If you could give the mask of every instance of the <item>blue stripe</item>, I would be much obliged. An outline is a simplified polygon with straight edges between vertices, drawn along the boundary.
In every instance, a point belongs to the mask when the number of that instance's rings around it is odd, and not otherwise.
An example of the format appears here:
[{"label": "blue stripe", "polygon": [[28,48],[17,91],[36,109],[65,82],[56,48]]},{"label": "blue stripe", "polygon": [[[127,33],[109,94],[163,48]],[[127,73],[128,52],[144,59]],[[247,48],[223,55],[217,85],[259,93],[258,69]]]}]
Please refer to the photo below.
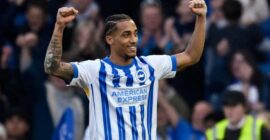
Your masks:
[{"label": "blue stripe", "polygon": [[134,59],[134,63],[137,71],[141,69],[138,65],[137,61],[138,60]]},{"label": "blue stripe", "polygon": [[91,88],[91,91],[93,100],[94,106],[94,111],[95,109],[95,102],[94,93],[93,86],[94,85],[90,84]]},{"label": "blue stripe", "polygon": [[112,83],[113,82],[114,87],[120,87],[120,83],[119,85],[120,81],[120,77],[117,70],[112,66],[111,65],[113,77]]},{"label": "blue stripe", "polygon": [[122,107],[117,107],[116,110],[117,116],[118,128],[119,136],[119,140],[125,140],[125,131],[124,120],[122,111]]},{"label": "blue stripe", "polygon": [[130,114],[130,118],[132,126],[132,138],[133,140],[137,140],[138,138],[138,132],[136,124],[136,110],[135,106],[130,106],[129,108]]},{"label": "blue stripe", "polygon": [[151,82],[149,94],[148,104],[147,109],[148,111],[147,116],[147,120],[149,140],[151,140],[151,136],[152,122],[152,116],[153,100],[153,90],[155,79],[154,74],[154,70],[149,64],[150,77],[151,78],[149,78]]},{"label": "blue stripe", "polygon": [[143,140],[147,139],[145,137],[145,132],[144,119],[144,105],[140,105],[141,111],[141,115],[142,129],[142,140]]},{"label": "blue stripe", "polygon": [[[142,69],[143,68],[139,67],[136,59],[134,59],[134,63],[136,68],[136,75],[138,71]],[[140,86],[145,85],[145,82],[140,82],[139,84]]]},{"label": "blue stripe", "polygon": [[[90,83],[91,89],[92,92],[91,92],[94,106],[94,110],[95,116],[94,114],[96,120],[96,112],[95,101],[94,94],[93,85],[91,84]],[[97,129],[97,127],[95,128]],[[97,130],[95,131],[97,132]]]},{"label": "blue stripe", "polygon": [[73,71],[73,78],[78,78],[78,69],[76,65],[77,64],[71,64]]},{"label": "blue stripe", "polygon": [[139,57],[139,59],[143,64],[147,64],[145,60],[141,57]]},{"label": "blue stripe", "polygon": [[[147,128],[149,139],[150,140],[151,140],[151,136],[152,124],[152,116],[153,100],[153,96],[154,92],[153,91],[155,79],[154,74],[154,68],[152,68],[148,63],[148,67],[150,72],[150,76],[149,78],[151,82],[149,93],[148,101],[147,110]],[[145,60],[141,57],[139,58],[142,63],[147,64]]]},{"label": "blue stripe", "polygon": [[105,140],[110,140],[112,139],[111,132],[110,118],[109,113],[109,107],[108,100],[106,92],[107,88],[106,90],[106,84],[105,79],[106,81],[106,75],[105,66],[103,62],[101,62],[101,67],[99,73],[99,80],[101,96],[102,104],[102,110],[103,116],[104,128]]},{"label": "blue stripe", "polygon": [[177,69],[177,63],[176,56],[174,55],[171,56],[172,67],[172,71],[176,71]]},{"label": "blue stripe", "polygon": [[119,65],[115,64],[111,61],[109,57],[106,57],[102,60],[105,62],[114,67],[119,68],[117,69],[122,69],[123,70],[128,69],[133,66],[134,61],[133,63],[134,60],[132,58],[132,63],[129,64],[124,66]]},{"label": "blue stripe", "polygon": [[124,69],[124,72],[127,78],[126,85],[128,87],[132,87],[133,85],[133,76],[131,74],[130,69]]},{"label": "blue stripe", "polygon": [[91,92],[94,104],[94,110],[95,108],[95,104],[94,93],[93,86],[94,85],[90,84],[91,88]]}]

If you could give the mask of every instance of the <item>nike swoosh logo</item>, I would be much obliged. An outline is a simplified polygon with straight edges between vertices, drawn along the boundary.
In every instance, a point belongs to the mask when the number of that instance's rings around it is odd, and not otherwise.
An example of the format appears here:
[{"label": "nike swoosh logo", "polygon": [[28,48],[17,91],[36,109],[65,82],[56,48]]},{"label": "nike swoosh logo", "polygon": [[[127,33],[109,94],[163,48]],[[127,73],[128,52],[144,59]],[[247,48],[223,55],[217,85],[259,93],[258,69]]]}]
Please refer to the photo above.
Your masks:
[{"label": "nike swoosh logo", "polygon": [[121,78],[122,77],[124,76],[119,76],[117,77],[113,77],[112,80],[116,80]]}]

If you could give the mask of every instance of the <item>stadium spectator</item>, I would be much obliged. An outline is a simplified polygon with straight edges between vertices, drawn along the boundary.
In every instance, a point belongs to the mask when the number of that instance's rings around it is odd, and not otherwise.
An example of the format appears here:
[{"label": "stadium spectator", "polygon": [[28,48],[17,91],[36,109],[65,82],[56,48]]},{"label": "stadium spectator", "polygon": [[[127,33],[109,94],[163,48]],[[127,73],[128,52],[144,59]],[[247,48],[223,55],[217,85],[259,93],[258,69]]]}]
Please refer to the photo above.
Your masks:
[{"label": "stadium spectator", "polygon": [[6,137],[6,131],[4,126],[0,123],[0,140],[6,140],[7,135]]},{"label": "stadium spectator", "polygon": [[29,122],[29,116],[27,116],[26,112],[20,109],[11,109],[7,114],[5,122],[5,126],[7,134],[7,140],[28,140],[29,138],[30,127]]},{"label": "stadium spectator", "polygon": [[238,0],[243,6],[243,14],[241,18],[241,24],[246,25],[254,24],[258,24],[265,20],[269,17],[269,8],[267,2],[267,0]]},{"label": "stadium spectator", "polygon": [[269,96],[270,90],[268,86],[269,84],[269,79],[268,77],[263,75],[258,69],[256,65],[256,63],[251,54],[246,50],[240,50],[233,53],[230,62],[230,70],[232,74],[234,82],[230,85],[228,86],[228,90],[232,90],[241,91],[245,95],[248,104],[254,112],[260,108],[256,108],[261,101],[267,107],[269,107]]},{"label": "stadium spectator", "polygon": [[46,84],[47,94],[46,98],[48,103],[48,106],[50,111],[50,115],[52,118],[54,126],[56,127],[60,120],[60,119],[64,112],[67,108],[71,108],[71,109],[76,115],[72,116],[74,117],[74,128],[75,134],[74,132],[74,137],[76,140],[80,140],[83,138],[84,126],[85,113],[81,98],[79,97],[79,93],[74,90],[74,88],[69,88],[65,86],[65,82],[63,80],[56,77],[50,76],[49,80]]},{"label": "stadium spectator", "polygon": [[229,140],[244,139],[246,140],[251,139],[255,139],[268,140],[269,139],[268,135],[269,133],[264,124],[262,120],[254,118],[246,113],[247,109],[247,102],[243,93],[235,91],[229,91],[227,92],[226,92],[223,98],[223,111],[225,115],[225,119],[219,122],[212,128],[207,130],[206,135],[208,140],[222,139]]},{"label": "stadium spectator", "polygon": [[46,3],[41,1],[35,1],[37,2],[32,2],[28,4],[26,14],[26,19],[25,23],[20,25],[16,26],[16,29],[18,33],[18,35],[16,39],[16,44],[18,47],[14,49],[21,72],[25,71],[32,63],[32,66],[36,71],[37,76],[42,78],[45,79],[45,75],[43,72],[43,65],[42,60],[43,62],[46,51],[47,45],[48,44],[50,40],[50,36],[52,32],[52,26],[48,19]]},{"label": "stadium spectator", "polygon": [[[206,78],[208,82],[206,86],[207,88],[207,95],[211,102],[218,102],[213,99],[220,95],[220,94],[227,86],[230,82],[229,74],[229,70],[227,66],[229,59],[230,54],[236,50],[241,49],[246,49],[252,52],[256,58],[256,61],[263,61],[263,55],[261,55],[258,49],[258,45],[262,42],[262,36],[259,28],[255,25],[244,27],[241,26],[240,21],[241,16],[243,12],[241,3],[236,0],[228,0],[223,3],[222,7],[222,11],[224,15],[226,21],[226,25],[221,28],[217,27],[217,24],[212,24],[209,28],[207,38],[206,45],[210,51],[212,56],[211,59],[207,58],[206,65],[210,66],[208,69],[209,76],[208,74]],[[209,57],[209,55],[206,56]]]},{"label": "stadium spectator", "polygon": [[162,28],[163,20],[163,12],[160,4],[156,2],[148,2],[146,1],[142,3],[140,11],[141,17],[141,28],[139,29],[138,38],[138,54],[141,55],[160,54],[164,53],[164,48],[169,47],[170,47],[168,42],[169,38],[165,36],[164,35]]},{"label": "stadium spectator", "polygon": [[79,23],[76,26],[72,43],[71,48],[65,52],[64,51],[63,58],[64,60],[69,61],[78,61],[87,59],[91,59],[102,58],[104,57],[106,53],[105,49],[105,45],[102,41],[102,37],[104,29],[104,24],[102,20],[101,19],[89,18],[84,20],[83,20]]},{"label": "stadium spectator", "polygon": [[[193,29],[194,31],[195,20],[195,16],[193,16],[191,10],[187,8],[188,0],[179,0],[178,3],[175,8],[176,14],[178,16],[169,18],[165,21],[164,28],[165,37],[169,38],[167,42],[173,45],[165,48],[164,47],[164,52],[167,54],[171,54],[181,52],[186,49],[187,45],[190,40]],[[191,108],[192,108],[195,103],[200,100],[203,100],[202,92],[203,90],[203,67],[202,62],[204,61],[200,61],[199,63],[192,66],[181,72],[183,73],[176,75],[176,79],[169,79],[169,84],[172,85],[188,104]],[[194,81],[196,81],[196,84],[194,84]]]},{"label": "stadium spectator", "polygon": [[204,135],[201,133],[205,132],[206,128],[204,121],[207,116],[213,112],[213,108],[208,102],[204,101],[201,101],[196,103],[193,109],[192,118],[192,126],[195,132],[200,133],[198,134]]}]

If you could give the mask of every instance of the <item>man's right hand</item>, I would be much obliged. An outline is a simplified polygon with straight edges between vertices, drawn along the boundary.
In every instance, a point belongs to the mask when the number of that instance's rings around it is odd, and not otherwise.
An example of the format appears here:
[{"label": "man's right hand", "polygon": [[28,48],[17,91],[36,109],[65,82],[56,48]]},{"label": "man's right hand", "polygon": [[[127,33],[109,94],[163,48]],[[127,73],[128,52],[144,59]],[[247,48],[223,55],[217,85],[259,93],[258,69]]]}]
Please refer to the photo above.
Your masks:
[{"label": "man's right hand", "polygon": [[76,8],[70,7],[61,7],[63,8],[59,8],[58,10],[56,22],[57,25],[63,28],[69,23],[74,20],[77,14],[78,14],[78,10],[74,9]]}]

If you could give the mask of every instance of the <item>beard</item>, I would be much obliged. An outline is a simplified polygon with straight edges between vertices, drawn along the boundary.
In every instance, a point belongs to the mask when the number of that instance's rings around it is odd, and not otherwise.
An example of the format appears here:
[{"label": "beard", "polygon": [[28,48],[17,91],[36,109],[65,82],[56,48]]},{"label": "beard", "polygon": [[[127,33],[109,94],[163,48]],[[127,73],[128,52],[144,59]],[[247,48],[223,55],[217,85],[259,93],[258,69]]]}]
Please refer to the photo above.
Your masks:
[{"label": "beard", "polygon": [[135,55],[127,54],[124,56],[125,60],[127,60],[132,59],[136,57],[136,53]]}]

